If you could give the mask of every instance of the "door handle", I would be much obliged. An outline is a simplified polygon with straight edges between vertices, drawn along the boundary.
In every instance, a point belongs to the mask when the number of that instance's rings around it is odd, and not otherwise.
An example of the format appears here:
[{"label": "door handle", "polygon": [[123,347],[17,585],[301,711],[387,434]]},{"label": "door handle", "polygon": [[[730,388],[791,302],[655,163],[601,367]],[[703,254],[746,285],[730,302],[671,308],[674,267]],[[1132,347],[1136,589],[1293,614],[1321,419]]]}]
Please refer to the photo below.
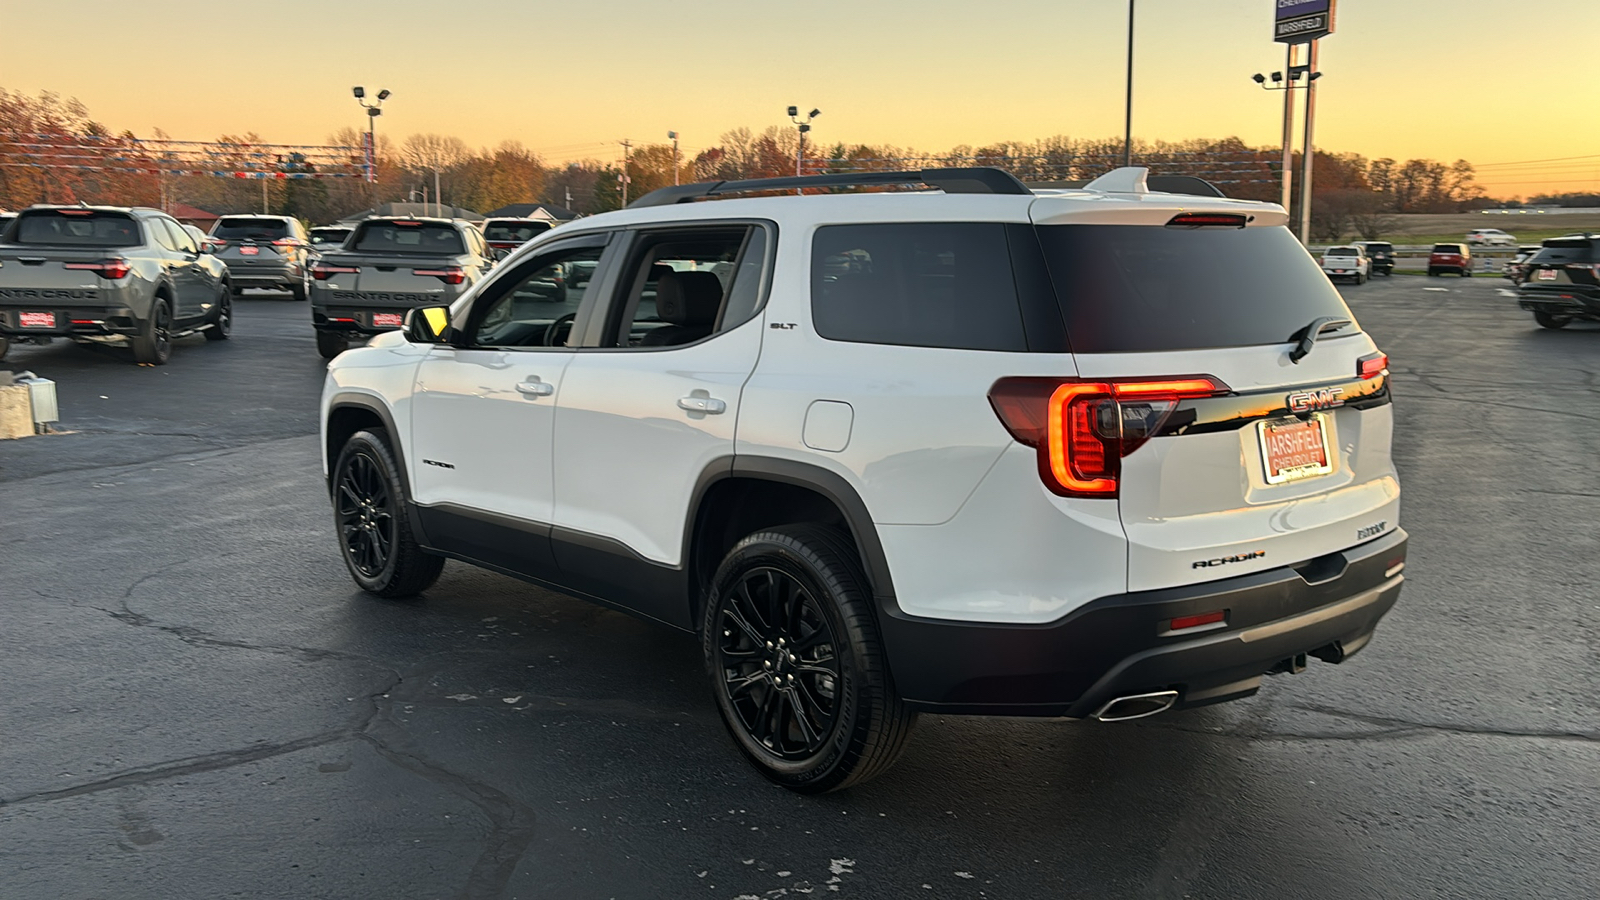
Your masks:
[{"label": "door handle", "polygon": [[726,403],[719,399],[706,396],[689,396],[678,399],[677,404],[679,408],[688,411],[709,414],[720,414],[726,411]]},{"label": "door handle", "polygon": [[522,394],[536,397],[553,395],[555,388],[553,384],[539,380],[536,375],[532,378],[521,382],[516,385],[516,390]]}]

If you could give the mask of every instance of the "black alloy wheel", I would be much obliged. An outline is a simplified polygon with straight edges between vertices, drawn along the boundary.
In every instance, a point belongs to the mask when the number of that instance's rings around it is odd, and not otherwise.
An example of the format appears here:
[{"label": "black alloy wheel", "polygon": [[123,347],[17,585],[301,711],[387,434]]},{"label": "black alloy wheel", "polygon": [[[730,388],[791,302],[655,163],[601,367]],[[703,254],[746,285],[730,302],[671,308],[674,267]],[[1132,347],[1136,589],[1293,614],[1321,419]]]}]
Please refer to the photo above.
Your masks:
[{"label": "black alloy wheel", "polygon": [[767,778],[798,793],[824,793],[865,781],[888,769],[902,752],[917,717],[896,693],[878,632],[871,593],[850,536],[819,524],[794,524],[752,534],[731,548],[712,578],[701,627],[704,659],[722,720],[742,753]]},{"label": "black alloy wheel", "polygon": [[1534,317],[1537,323],[1542,327],[1548,329],[1562,329],[1574,320],[1570,317],[1557,315],[1541,311],[1534,311]]},{"label": "black alloy wheel", "polygon": [[233,319],[232,304],[232,291],[225,282],[220,289],[215,305],[215,312],[211,327],[207,328],[204,333],[207,339],[213,341],[227,341],[231,335],[231,328]]},{"label": "black alloy wheel", "polygon": [[405,485],[383,429],[374,428],[353,433],[340,451],[333,471],[332,500],[341,554],[353,579],[362,590],[384,597],[410,597],[426,589],[438,579],[444,564],[444,558],[427,552],[416,541],[405,512],[408,503]]},{"label": "black alloy wheel", "polygon": [[800,760],[813,755],[824,746],[838,719],[842,675],[835,651],[836,637],[818,602],[798,579],[773,567],[757,567],[744,572],[720,613],[715,655],[722,678],[723,693],[746,733],[779,759]]},{"label": "black alloy wheel", "polygon": [[171,316],[169,304],[164,298],[157,298],[152,305],[150,316],[140,333],[132,338],[131,345],[136,362],[156,365],[165,365],[170,357],[172,347],[171,336]]},{"label": "black alloy wheel", "polygon": [[369,453],[359,451],[348,455],[340,472],[335,495],[336,520],[345,557],[356,571],[369,578],[378,578],[388,565],[395,542],[396,517],[387,478],[382,473],[379,462]]}]

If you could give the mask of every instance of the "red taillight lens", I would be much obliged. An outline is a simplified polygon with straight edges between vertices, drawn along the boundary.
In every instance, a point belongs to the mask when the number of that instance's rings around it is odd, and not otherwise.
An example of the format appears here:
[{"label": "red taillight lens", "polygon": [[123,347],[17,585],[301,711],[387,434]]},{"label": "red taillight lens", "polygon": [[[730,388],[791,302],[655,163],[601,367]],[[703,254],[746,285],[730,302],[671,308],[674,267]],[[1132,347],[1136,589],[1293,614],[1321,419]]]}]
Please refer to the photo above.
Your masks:
[{"label": "red taillight lens", "polygon": [[64,268],[74,270],[83,270],[92,271],[104,278],[113,279],[119,279],[124,277],[132,270],[127,260],[114,258],[94,262],[76,263],[65,263]]},{"label": "red taillight lens", "polygon": [[1219,227],[1242,228],[1247,226],[1247,216],[1240,214],[1208,213],[1182,213],[1175,216],[1167,223],[1167,227]]},{"label": "red taillight lens", "polygon": [[288,237],[275,240],[270,243],[275,246],[296,246],[299,242],[293,238]]},{"label": "red taillight lens", "polygon": [[356,274],[361,270],[357,267],[352,267],[332,265],[317,263],[312,266],[311,271],[313,278],[317,280],[326,280],[337,274]]},{"label": "red taillight lens", "polygon": [[459,267],[449,267],[441,269],[414,269],[413,274],[417,276],[431,276],[436,277],[448,284],[454,285],[464,283],[464,270]]},{"label": "red taillight lens", "polygon": [[1169,631],[1177,631],[1196,628],[1208,625],[1224,622],[1226,617],[1226,611],[1220,610],[1191,616],[1176,617],[1170,621]]},{"label": "red taillight lens", "polygon": [[1370,379],[1386,374],[1388,366],[1388,358],[1386,354],[1379,352],[1362,357],[1358,360],[1357,373],[1361,379]]},{"label": "red taillight lens", "polygon": [[1212,396],[1229,392],[1227,387],[1212,377],[1198,376],[1175,379],[1105,382],[1087,382],[1045,378],[1009,378],[998,380],[989,393],[991,404],[1004,425],[1016,440],[1038,450],[1041,478],[1052,491],[1063,496],[1115,497],[1119,488],[1120,462],[1154,435],[1181,399]]}]

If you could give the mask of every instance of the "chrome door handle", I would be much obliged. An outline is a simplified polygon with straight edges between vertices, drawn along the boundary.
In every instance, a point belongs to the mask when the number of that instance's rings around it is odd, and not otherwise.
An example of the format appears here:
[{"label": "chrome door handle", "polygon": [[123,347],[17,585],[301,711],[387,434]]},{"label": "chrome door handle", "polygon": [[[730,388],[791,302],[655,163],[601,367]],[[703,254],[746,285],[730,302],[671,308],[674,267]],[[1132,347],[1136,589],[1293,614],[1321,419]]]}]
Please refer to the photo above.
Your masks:
[{"label": "chrome door handle", "polygon": [[677,402],[678,407],[687,411],[709,414],[720,414],[726,411],[726,403],[720,399],[702,396],[690,396],[681,398]]},{"label": "chrome door handle", "polygon": [[516,386],[517,391],[529,396],[548,396],[553,394],[555,389],[554,384],[535,379],[519,382]]}]

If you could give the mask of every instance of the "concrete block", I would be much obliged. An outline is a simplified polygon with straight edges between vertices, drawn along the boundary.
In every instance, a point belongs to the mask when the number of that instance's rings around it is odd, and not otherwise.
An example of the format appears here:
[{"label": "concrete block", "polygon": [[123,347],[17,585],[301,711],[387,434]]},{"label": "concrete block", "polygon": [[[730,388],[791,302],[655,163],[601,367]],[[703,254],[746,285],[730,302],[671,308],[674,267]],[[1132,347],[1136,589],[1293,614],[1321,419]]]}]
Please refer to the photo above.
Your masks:
[{"label": "concrete block", "polygon": [[23,385],[0,386],[0,440],[30,436],[35,433],[32,412],[31,393],[29,388]]}]

